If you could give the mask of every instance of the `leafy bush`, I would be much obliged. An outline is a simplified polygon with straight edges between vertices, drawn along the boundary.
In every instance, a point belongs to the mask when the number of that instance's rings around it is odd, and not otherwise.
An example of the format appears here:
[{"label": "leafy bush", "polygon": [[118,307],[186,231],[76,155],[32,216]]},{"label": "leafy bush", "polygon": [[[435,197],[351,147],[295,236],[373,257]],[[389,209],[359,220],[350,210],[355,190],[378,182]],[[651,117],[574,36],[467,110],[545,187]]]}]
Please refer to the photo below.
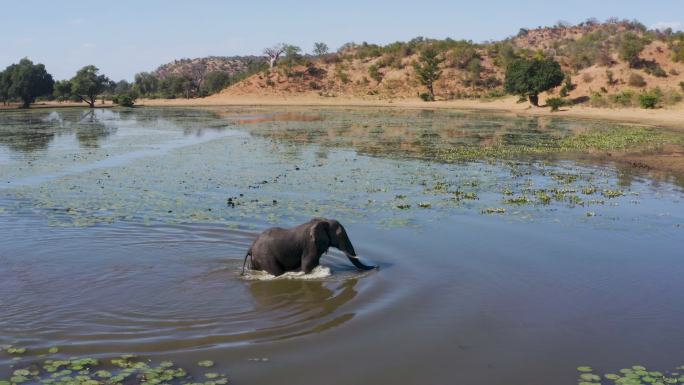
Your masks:
[{"label": "leafy bush", "polygon": [[634,105],[635,93],[632,91],[627,90],[614,95],[610,95],[610,101],[615,104],[619,105],[623,107],[630,107]]},{"label": "leafy bush", "polygon": [[421,93],[419,96],[421,99],[422,100],[426,102],[433,101],[434,101],[434,97],[430,95],[430,94],[426,92],[427,93]]},{"label": "leafy bush", "polygon": [[464,41],[459,44],[450,51],[447,55],[448,65],[461,69],[466,69],[469,63],[475,59],[480,59],[480,56],[477,51],[475,45],[469,42]]},{"label": "leafy bush", "polygon": [[645,87],[647,83],[641,75],[634,73],[632,73],[629,78],[628,83],[630,86],[637,87],[642,88],[640,87]]},{"label": "leafy bush", "polygon": [[572,90],[576,87],[572,84],[572,79],[570,75],[566,74],[564,79],[563,86],[560,91],[560,96],[563,97],[567,97]]},{"label": "leafy bush", "polygon": [[657,107],[660,101],[661,95],[654,89],[643,93],[639,95],[639,101],[641,108],[646,109],[653,109]]},{"label": "leafy bush", "polygon": [[567,101],[565,99],[561,98],[548,98],[546,102],[547,106],[551,107],[551,112],[554,112],[559,111],[559,108],[566,105]]},{"label": "leafy bush", "polygon": [[607,103],[604,97],[601,93],[596,92],[591,95],[590,100],[590,105],[593,107],[606,107]]},{"label": "leafy bush", "polygon": [[648,74],[658,77],[667,77],[667,73],[665,71],[658,63],[654,62],[647,62],[644,66],[644,71]]},{"label": "leafy bush", "polygon": [[583,36],[576,40],[570,40],[567,44],[561,51],[568,59],[568,65],[575,70],[580,70],[591,66],[595,64],[607,65],[610,59],[606,60],[606,54],[608,50],[606,46],[606,42],[609,38],[608,33],[602,30],[598,30]]},{"label": "leafy bush", "polygon": [[645,46],[644,40],[632,32],[627,32],[620,36],[618,47],[619,58],[629,63],[632,68],[638,67],[641,62],[640,55]]},{"label": "leafy bush", "polygon": [[124,107],[133,107],[137,98],[137,94],[130,92],[132,93],[127,93],[115,95],[112,99],[113,103],[117,104]]},{"label": "leafy bush", "polygon": [[369,66],[368,71],[370,77],[377,82],[381,82],[383,77],[381,73],[379,71],[379,66],[376,64],[372,64],[374,65]]},{"label": "leafy bush", "polygon": [[680,81],[679,84],[679,85],[683,92],[684,90],[684,81]]},{"label": "leafy bush", "polygon": [[481,82],[482,86],[488,89],[491,89],[499,87],[502,83],[497,77],[492,75],[487,77]]}]

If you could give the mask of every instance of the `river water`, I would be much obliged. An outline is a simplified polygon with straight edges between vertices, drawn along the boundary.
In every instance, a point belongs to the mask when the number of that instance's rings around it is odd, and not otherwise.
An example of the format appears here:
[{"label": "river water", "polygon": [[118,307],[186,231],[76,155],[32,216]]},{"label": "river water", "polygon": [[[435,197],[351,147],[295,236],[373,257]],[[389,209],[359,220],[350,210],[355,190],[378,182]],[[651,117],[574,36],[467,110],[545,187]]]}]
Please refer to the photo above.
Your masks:
[{"label": "river water", "polygon": [[[578,365],[589,365],[605,372],[640,364],[664,370],[684,363],[684,228],[684,194],[676,176],[651,175],[625,166],[561,154],[447,161],[439,155],[448,147],[482,148],[496,143],[567,137],[583,130],[609,129],[608,123],[476,113],[366,109],[248,108],[93,110],[71,109],[0,113],[0,344],[28,348],[20,358],[0,351],[0,381],[16,369],[40,359],[41,348],[60,347],[56,357],[93,357],[104,359],[132,353],[151,360],[171,360],[199,377],[197,361],[210,359],[235,384],[540,384],[576,382]],[[292,227],[315,216],[335,218],[344,224],[358,254],[367,262],[381,265],[378,271],[358,272],[340,252],[330,252],[314,276],[259,280],[256,273],[240,277],[243,255],[256,235],[270,226]]]}]

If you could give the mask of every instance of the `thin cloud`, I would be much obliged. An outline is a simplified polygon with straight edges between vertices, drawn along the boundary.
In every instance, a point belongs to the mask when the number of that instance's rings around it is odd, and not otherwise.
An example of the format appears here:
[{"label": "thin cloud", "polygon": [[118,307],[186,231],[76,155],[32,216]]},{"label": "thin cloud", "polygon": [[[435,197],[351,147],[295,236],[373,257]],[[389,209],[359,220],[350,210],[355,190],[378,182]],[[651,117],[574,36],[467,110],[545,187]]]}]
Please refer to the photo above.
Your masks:
[{"label": "thin cloud", "polygon": [[69,20],[69,24],[74,25],[78,25],[83,24],[85,20],[81,18],[77,18]]},{"label": "thin cloud", "polygon": [[94,48],[97,46],[93,43],[84,43],[82,46],[82,47],[87,49]]},{"label": "thin cloud", "polygon": [[677,31],[681,29],[682,27],[682,23],[680,22],[670,22],[660,21],[651,26],[651,30],[652,29],[663,31],[669,28],[673,30],[673,31]]}]

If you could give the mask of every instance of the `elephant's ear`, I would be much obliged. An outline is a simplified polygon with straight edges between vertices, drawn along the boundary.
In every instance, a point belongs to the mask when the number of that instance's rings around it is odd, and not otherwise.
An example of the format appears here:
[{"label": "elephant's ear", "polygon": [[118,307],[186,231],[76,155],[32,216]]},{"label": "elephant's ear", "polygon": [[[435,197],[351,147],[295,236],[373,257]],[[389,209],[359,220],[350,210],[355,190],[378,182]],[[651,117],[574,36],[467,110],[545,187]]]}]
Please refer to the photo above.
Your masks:
[{"label": "elephant's ear", "polygon": [[315,222],[311,228],[310,233],[313,242],[315,246],[317,251],[321,254],[326,252],[330,246],[329,229],[329,224],[325,221],[321,221],[319,222]]}]

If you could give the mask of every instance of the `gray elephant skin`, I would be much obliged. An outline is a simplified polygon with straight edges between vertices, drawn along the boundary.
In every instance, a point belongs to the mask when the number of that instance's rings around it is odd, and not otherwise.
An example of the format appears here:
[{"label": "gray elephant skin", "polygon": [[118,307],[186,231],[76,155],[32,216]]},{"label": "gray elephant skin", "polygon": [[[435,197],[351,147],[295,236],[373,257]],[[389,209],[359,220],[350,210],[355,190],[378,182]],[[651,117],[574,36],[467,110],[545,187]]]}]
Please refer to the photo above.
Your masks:
[{"label": "gray elephant skin", "polygon": [[263,270],[273,275],[278,276],[289,271],[302,271],[308,274],[319,264],[321,256],[331,247],[341,250],[358,269],[369,270],[379,268],[375,266],[368,266],[361,262],[358,257],[344,227],[335,219],[315,218],[310,221],[290,229],[286,229],[277,227],[268,229],[259,235],[248,250],[243,263],[242,275],[244,273],[247,260],[251,256],[251,270]]}]

